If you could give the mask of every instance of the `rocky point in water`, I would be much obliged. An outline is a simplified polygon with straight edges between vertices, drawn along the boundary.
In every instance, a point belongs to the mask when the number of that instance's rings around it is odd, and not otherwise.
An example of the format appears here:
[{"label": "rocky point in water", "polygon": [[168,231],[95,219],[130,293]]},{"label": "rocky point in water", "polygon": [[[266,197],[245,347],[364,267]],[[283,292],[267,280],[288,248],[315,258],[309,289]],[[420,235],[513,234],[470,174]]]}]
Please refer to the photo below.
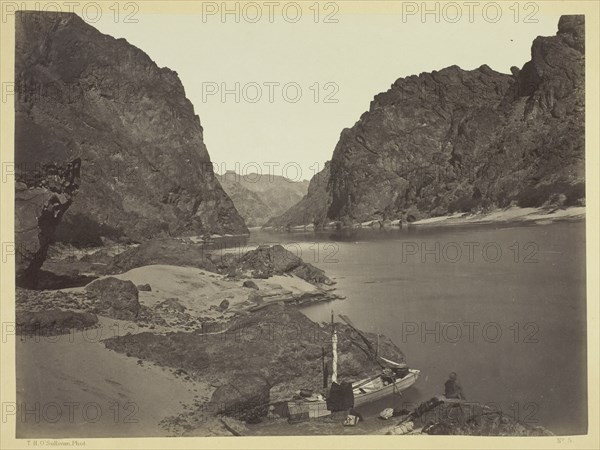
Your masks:
[{"label": "rocky point in water", "polygon": [[[216,387],[209,403],[218,403],[212,407],[200,408],[185,419],[194,427],[202,427],[207,415],[225,413],[244,420],[260,420],[266,416],[266,407],[269,403],[290,399],[297,390],[306,389],[319,392],[323,384],[322,357],[324,348],[329,365],[331,356],[330,350],[331,334],[329,325],[314,323],[297,309],[280,305],[272,305],[248,315],[241,315],[224,324],[207,327],[196,333],[173,332],[162,335],[146,332],[107,339],[104,343],[107,348],[142,359],[170,367],[183,369],[191,377],[207,381]],[[370,375],[379,369],[378,364],[368,356],[361,338],[348,325],[336,324],[339,337],[338,356],[338,374],[340,380],[353,380]],[[391,359],[401,362],[405,360],[403,353],[386,336],[379,336],[380,351]],[[367,332],[366,337],[375,342],[377,336]],[[239,386],[248,382],[250,386]]]},{"label": "rocky point in water", "polygon": [[456,66],[398,79],[387,92],[376,95],[369,108],[352,128],[343,130],[334,151],[329,168],[313,178],[308,194],[301,202],[279,217],[271,220],[268,225],[280,227],[313,223],[318,226],[333,220],[346,224],[374,220],[420,218],[443,215],[454,212],[469,212],[502,208],[512,204],[523,207],[551,205],[568,206],[585,204],[584,166],[585,90],[584,15],[561,16],[556,36],[535,38],[531,50],[531,60],[521,68],[511,67],[512,75],[499,73],[484,65],[474,70],[464,70]]},{"label": "rocky point in water", "polygon": [[[21,11],[16,13],[15,108],[15,161],[18,172],[25,173],[47,164],[62,165],[77,158],[81,160],[82,173],[78,196],[56,229],[57,239],[64,242],[100,245],[105,237],[115,240],[141,240],[161,235],[200,235],[205,233],[238,234],[247,232],[244,221],[214,175],[211,161],[203,139],[203,128],[176,72],[156,65],[148,55],[125,40],[102,34],[75,14],[65,13]],[[17,201],[17,217],[24,203]]]},{"label": "rocky point in water", "polygon": [[102,267],[102,274],[110,274],[121,273],[136,268],[155,264],[195,267],[234,278],[246,279],[251,278],[266,279],[276,275],[295,276],[314,285],[331,286],[335,283],[320,269],[304,261],[294,253],[280,245],[261,245],[254,249],[241,252],[234,249],[212,249],[181,239],[156,239],[145,242],[114,257],[109,264]]}]

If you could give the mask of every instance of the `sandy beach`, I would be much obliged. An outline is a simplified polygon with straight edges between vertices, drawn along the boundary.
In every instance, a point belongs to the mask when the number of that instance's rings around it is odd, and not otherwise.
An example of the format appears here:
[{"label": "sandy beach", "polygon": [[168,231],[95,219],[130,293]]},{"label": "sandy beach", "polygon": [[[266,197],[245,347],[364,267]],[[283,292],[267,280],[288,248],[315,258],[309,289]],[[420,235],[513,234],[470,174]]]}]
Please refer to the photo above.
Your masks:
[{"label": "sandy beach", "polygon": [[23,438],[44,436],[50,438],[118,436],[164,436],[167,432],[158,424],[166,417],[177,414],[193,405],[194,401],[205,399],[208,394],[207,387],[190,379],[175,375],[172,370],[106,349],[101,340],[125,331],[135,331],[135,326],[127,326],[126,322],[100,317],[100,327],[84,331],[75,331],[70,334],[53,337],[22,337],[17,340],[17,402],[18,406],[17,437]]},{"label": "sandy beach", "polygon": [[[176,332],[204,332],[212,334],[225,332],[219,325],[260,305],[276,304],[305,295],[329,295],[327,291],[293,275],[276,275],[263,279],[249,279],[258,289],[243,286],[243,281],[196,268],[166,265],[149,265],[130,270],[113,277],[139,285],[150,285],[150,291],[139,290],[139,304],[150,313],[147,320],[119,320],[99,314],[97,326],[84,329],[71,329],[69,333],[53,336],[21,334],[17,342],[17,396],[18,408],[17,435],[22,438],[43,436],[48,438],[118,436],[160,436],[181,434],[180,418],[189,411],[201,411],[201,406],[209,401],[216,387],[209,381],[190,376],[187,372],[106,348],[104,340],[147,332],[158,335]],[[44,311],[50,308],[77,311],[85,311],[90,305],[73,303],[72,298],[85,298],[86,287],[77,287],[45,292],[41,297],[23,292],[19,309],[26,311]],[[211,421],[202,424],[202,434],[230,435],[219,420],[207,416]],[[207,323],[219,331],[206,331],[202,325]]]},{"label": "sandy beach", "polygon": [[585,218],[585,207],[574,207],[550,210],[543,208],[525,208],[513,207],[486,213],[475,214],[461,213],[424,219],[412,222],[410,226],[447,226],[477,224],[502,223],[524,223],[528,222],[541,224],[546,223],[550,223],[563,220],[579,220]]}]

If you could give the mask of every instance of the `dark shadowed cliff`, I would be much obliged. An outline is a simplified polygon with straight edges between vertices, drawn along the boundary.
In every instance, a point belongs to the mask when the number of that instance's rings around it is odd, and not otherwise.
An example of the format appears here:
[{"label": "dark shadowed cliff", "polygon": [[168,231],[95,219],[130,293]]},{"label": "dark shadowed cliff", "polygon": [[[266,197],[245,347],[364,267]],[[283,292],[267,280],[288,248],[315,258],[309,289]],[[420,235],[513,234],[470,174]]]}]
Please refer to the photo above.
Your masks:
[{"label": "dark shadowed cliff", "polygon": [[[378,219],[404,219],[411,215],[417,217],[436,216],[458,211],[475,212],[515,205],[526,207],[547,205],[564,206],[585,204],[584,169],[584,16],[564,16],[560,19],[557,36],[536,38],[532,45],[531,58],[521,69],[511,68],[512,75],[501,74],[484,65],[470,72],[453,66],[437,71],[398,79],[387,92],[376,95],[368,110],[352,128],[343,130],[333,153],[326,190],[306,199],[270,223],[277,226],[305,224],[310,220],[318,224],[334,219],[347,223]],[[312,203],[310,210],[322,214],[319,218],[306,213],[306,203]]]},{"label": "dark shadowed cliff", "polygon": [[160,68],[142,51],[124,40],[104,35],[74,14],[22,12],[16,16],[16,126],[15,160],[20,174],[34,172],[37,166],[49,163],[63,165],[77,158],[81,159],[81,179],[78,195],[55,232],[59,240],[83,243],[100,243],[102,237],[140,240],[159,235],[176,235],[212,233],[246,233],[248,228],[214,175],[209,155],[203,141],[203,129],[177,73],[167,68]]}]

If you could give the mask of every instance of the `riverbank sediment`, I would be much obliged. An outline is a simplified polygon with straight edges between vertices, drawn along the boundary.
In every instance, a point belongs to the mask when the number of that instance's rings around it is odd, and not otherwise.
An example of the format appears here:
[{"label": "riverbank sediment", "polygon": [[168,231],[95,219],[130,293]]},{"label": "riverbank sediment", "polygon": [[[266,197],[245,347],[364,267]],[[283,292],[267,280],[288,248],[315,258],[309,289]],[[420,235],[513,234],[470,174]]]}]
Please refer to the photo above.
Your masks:
[{"label": "riverbank sediment", "polygon": [[[288,400],[302,390],[323,393],[323,356],[330,365],[331,326],[310,320],[295,306],[296,300],[312,294],[335,295],[323,272],[299,265],[296,257],[275,261],[277,253],[263,246],[263,250],[205,259],[214,263],[214,272],[198,267],[155,264],[132,268],[124,272],[102,276],[85,286],[50,291],[18,290],[17,312],[42,313],[50,308],[77,314],[91,314],[97,317],[96,325],[75,327],[66,332],[56,315],[45,321],[36,314],[34,324],[29,316],[27,327],[18,328],[20,338],[17,346],[19,402],[26,406],[50,401],[45,392],[60,392],[65,402],[76,402],[83,397],[88,404],[97,403],[105,410],[116,403],[129,414],[133,404],[148,410],[137,416],[139,426],[123,422],[122,435],[200,436],[242,434],[349,434],[379,433],[382,426],[374,416],[356,428],[343,427],[339,417],[324,423],[296,425],[265,419],[267,405]],[[340,380],[354,381],[377,373],[382,369],[369,357],[357,333],[343,324],[337,324],[339,336],[338,355],[338,376]],[[26,420],[18,426],[23,437],[67,435],[72,424],[63,420],[56,426],[46,423],[34,424]],[[379,353],[398,363],[407,360],[401,350],[387,337],[365,333],[372,342],[379,340]],[[105,436],[112,430],[104,420],[98,426],[88,421],[79,427],[82,436]],[[148,398],[152,389],[163,389],[172,385],[178,394],[161,400],[166,406],[158,408]],[[137,291],[135,295],[113,302],[106,299],[93,285],[100,282],[112,293]],[[158,253],[158,246],[155,250],[132,253],[123,261],[134,265]],[[48,390],[29,387],[42,379]],[[258,410],[254,398],[247,393],[260,393]],[[153,388],[141,389],[138,384],[147,382]],[[228,419],[222,414],[232,410],[236,413]],[[179,255],[183,262],[192,253]],[[249,425],[262,420],[257,428]],[[91,357],[97,364],[87,363]],[[87,374],[92,366],[95,374]]]},{"label": "riverbank sediment", "polygon": [[476,213],[458,213],[418,219],[411,217],[405,220],[399,219],[385,219],[375,218],[359,222],[347,222],[331,221],[319,227],[311,224],[283,227],[262,227],[264,231],[274,230],[295,232],[302,231],[348,229],[389,229],[398,228],[403,229],[429,227],[440,227],[466,225],[504,224],[511,223],[521,224],[526,223],[546,224],[564,221],[577,221],[585,218],[585,206],[559,208],[555,207],[550,208],[542,207],[530,208],[512,207]]}]

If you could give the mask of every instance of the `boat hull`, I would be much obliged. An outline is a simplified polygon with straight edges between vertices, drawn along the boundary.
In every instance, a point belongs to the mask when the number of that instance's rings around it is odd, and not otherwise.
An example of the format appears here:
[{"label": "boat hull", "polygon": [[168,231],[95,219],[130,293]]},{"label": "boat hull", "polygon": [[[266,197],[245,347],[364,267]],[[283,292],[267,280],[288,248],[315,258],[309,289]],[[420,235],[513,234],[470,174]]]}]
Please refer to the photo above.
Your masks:
[{"label": "boat hull", "polygon": [[[356,394],[357,386],[363,385],[364,381],[359,381],[352,384],[355,392],[354,397],[354,406],[357,407],[393,394],[402,392],[412,386],[418,379],[420,371],[415,369],[410,369],[408,374],[403,379],[395,381],[395,385],[391,383],[371,392],[361,393]],[[302,404],[307,409],[309,418],[317,418],[327,416],[332,413],[327,408],[326,400],[310,401],[304,400],[300,402],[289,402],[295,406]]]},{"label": "boat hull", "polygon": [[417,381],[420,372],[419,370],[411,369],[407,375],[399,381],[398,379],[395,383],[391,383],[371,392],[361,393],[355,393],[354,400],[355,407],[374,401],[378,400],[392,394],[401,392],[409,388]]}]

